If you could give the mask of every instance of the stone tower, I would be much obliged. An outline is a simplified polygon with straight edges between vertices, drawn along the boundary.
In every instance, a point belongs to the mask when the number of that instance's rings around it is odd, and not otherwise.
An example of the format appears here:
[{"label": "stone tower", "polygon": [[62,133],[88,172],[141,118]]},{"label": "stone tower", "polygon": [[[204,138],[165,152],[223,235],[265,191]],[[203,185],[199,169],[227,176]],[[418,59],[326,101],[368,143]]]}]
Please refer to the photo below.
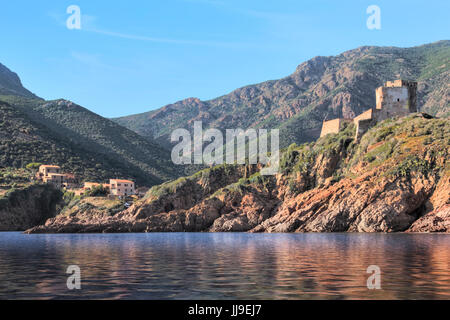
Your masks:
[{"label": "stone tower", "polygon": [[345,123],[353,121],[356,126],[356,135],[355,140],[358,141],[361,136],[372,126],[378,122],[394,117],[401,117],[409,115],[407,114],[418,112],[417,101],[417,82],[404,80],[387,81],[384,86],[380,87],[376,90],[376,107],[367,110],[358,116],[352,119],[344,119],[340,118],[327,121],[324,121],[322,127],[321,137],[331,133],[338,133]]},{"label": "stone tower", "polygon": [[376,100],[377,120],[382,120],[396,116],[405,116],[411,113],[418,112],[417,107],[417,82],[403,80],[387,81],[385,86],[379,87],[376,91]]}]

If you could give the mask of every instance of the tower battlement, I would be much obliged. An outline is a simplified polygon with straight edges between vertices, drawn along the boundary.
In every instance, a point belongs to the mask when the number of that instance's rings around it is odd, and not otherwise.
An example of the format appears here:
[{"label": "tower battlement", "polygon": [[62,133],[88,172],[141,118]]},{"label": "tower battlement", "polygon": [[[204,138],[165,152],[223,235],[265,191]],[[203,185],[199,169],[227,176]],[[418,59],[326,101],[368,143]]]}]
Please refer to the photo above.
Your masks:
[{"label": "tower battlement", "polygon": [[382,114],[386,118],[394,116],[404,116],[410,113],[417,112],[417,82],[403,80],[387,81],[385,85],[376,89],[376,110],[383,110]]},{"label": "tower battlement", "polygon": [[388,81],[385,83],[385,87],[406,87],[417,88],[417,82],[400,79],[392,81]]}]

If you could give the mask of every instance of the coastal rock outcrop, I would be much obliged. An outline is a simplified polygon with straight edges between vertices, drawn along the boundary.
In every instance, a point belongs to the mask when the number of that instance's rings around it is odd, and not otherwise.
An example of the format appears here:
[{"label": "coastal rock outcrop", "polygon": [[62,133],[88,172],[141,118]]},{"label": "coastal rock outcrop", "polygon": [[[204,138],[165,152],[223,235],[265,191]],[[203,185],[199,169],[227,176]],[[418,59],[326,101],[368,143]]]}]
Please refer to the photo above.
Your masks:
[{"label": "coastal rock outcrop", "polygon": [[442,178],[431,198],[426,204],[429,212],[414,222],[407,232],[450,232],[450,177],[448,176]]},{"label": "coastal rock outcrop", "polygon": [[0,198],[0,231],[23,231],[44,223],[48,219],[56,216],[62,203],[62,193],[50,185],[31,185],[21,189],[9,191],[5,196]]},{"label": "coastal rock outcrop", "polygon": [[100,209],[92,210],[79,209],[66,216],[58,216],[47,221],[45,225],[30,229],[28,233],[51,232],[405,232],[450,232],[450,169],[448,161],[450,128],[448,119],[431,119],[420,114],[416,114],[408,117],[381,122],[371,129],[357,142],[353,140],[355,127],[351,124],[338,134],[325,136],[315,143],[298,146],[294,145],[283,151],[280,161],[280,173],[275,176],[261,176],[257,166],[220,166],[204,170],[193,176],[152,188],[145,198],[136,202],[130,208],[111,215]]}]

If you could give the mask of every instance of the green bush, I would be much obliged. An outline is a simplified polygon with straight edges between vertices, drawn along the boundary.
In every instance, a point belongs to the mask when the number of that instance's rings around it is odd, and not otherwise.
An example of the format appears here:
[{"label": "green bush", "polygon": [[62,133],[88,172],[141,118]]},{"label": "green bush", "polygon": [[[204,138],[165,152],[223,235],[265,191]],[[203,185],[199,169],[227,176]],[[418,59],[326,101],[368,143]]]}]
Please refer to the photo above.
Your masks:
[{"label": "green bush", "polygon": [[108,195],[110,190],[102,185],[94,187],[86,193],[86,196],[93,197],[104,197]]},{"label": "green bush", "polygon": [[412,172],[417,172],[427,176],[433,168],[433,165],[429,162],[416,156],[409,156],[404,160],[395,168],[394,168],[392,172],[394,176],[401,177],[411,177]]},{"label": "green bush", "polygon": [[41,163],[33,162],[31,163],[30,163],[26,165],[26,169],[34,171],[32,170],[38,170],[42,164]]}]

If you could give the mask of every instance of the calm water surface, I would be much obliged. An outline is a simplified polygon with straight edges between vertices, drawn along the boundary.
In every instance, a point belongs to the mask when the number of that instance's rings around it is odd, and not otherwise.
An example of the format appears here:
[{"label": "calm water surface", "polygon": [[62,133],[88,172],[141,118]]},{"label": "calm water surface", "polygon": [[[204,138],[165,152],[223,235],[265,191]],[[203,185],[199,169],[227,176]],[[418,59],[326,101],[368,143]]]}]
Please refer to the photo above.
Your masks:
[{"label": "calm water surface", "polygon": [[[370,234],[197,234],[186,233],[162,234],[62,235],[24,235],[20,233],[0,233],[0,299],[233,299],[450,299],[450,235]],[[66,272],[68,265],[79,265],[82,273],[82,291],[69,291],[66,285],[67,277]],[[368,290],[366,284],[368,276],[366,270],[369,265],[378,265],[381,269],[382,290]]]}]

